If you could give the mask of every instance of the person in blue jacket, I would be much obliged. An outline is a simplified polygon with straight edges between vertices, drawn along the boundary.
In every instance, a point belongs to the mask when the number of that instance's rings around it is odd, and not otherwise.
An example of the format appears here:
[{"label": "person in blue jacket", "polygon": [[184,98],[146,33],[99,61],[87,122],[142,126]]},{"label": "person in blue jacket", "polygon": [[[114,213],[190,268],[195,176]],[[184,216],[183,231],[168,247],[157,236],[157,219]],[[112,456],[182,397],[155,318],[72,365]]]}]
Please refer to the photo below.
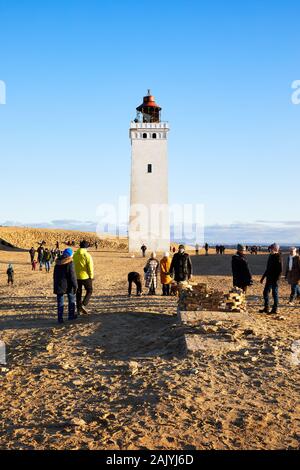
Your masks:
[{"label": "person in blue jacket", "polygon": [[76,308],[76,293],[78,285],[73,260],[73,250],[70,248],[68,248],[63,251],[63,253],[56,261],[54,272],[54,292],[57,296],[57,304],[58,322],[63,324],[64,302],[64,295],[67,294],[68,298],[68,319],[73,320],[77,318],[77,315],[75,314]]}]

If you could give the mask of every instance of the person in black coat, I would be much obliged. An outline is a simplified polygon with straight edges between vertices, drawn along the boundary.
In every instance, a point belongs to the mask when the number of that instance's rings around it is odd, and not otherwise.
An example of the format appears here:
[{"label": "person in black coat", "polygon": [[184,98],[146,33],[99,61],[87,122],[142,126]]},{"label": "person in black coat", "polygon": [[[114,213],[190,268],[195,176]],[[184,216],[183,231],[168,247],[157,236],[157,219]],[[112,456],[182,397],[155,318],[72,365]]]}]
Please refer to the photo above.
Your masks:
[{"label": "person in black coat", "polygon": [[29,251],[31,261],[31,265],[35,257],[35,251],[34,247],[31,247],[31,249]]},{"label": "person in black coat", "polygon": [[[278,244],[274,243],[270,248],[271,252],[268,259],[266,271],[265,272],[261,279],[262,284],[266,278],[266,282],[263,294],[264,300],[264,308],[260,310],[260,313],[270,313],[275,314],[278,312],[279,298],[279,280],[281,276],[282,272],[282,260],[280,252],[280,248]],[[269,310],[270,303],[269,301],[269,297],[271,290],[273,295],[274,303],[271,312]]]},{"label": "person in black coat", "polygon": [[170,275],[174,278],[176,282],[181,282],[189,280],[192,276],[192,264],[190,256],[186,253],[184,245],[180,245],[177,253],[173,256],[170,268]]},{"label": "person in black coat", "polygon": [[68,319],[73,320],[77,318],[77,315],[75,315],[76,303],[76,293],[78,285],[73,260],[73,252],[71,248],[67,248],[63,253],[56,261],[54,272],[54,292],[57,296],[57,302],[58,322],[63,324],[64,302],[64,295],[67,294],[68,298]]},{"label": "person in black coat", "polygon": [[243,245],[237,244],[237,252],[232,258],[232,266],[233,282],[233,286],[240,288],[246,293],[248,286],[253,285],[252,275],[250,271],[245,253],[246,249]]},{"label": "person in black coat", "polygon": [[135,272],[130,272],[128,275],[128,295],[130,298],[132,291],[132,284],[135,284],[136,286],[137,292],[136,292],[138,297],[142,295],[142,286],[141,277],[139,273]]}]

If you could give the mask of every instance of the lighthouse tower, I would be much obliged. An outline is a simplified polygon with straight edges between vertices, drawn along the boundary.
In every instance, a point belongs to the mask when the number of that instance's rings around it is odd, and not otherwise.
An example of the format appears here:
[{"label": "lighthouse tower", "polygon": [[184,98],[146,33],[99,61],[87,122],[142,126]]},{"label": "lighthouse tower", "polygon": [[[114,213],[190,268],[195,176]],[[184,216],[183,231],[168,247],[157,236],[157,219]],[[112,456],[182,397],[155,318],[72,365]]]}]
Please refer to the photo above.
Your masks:
[{"label": "lighthouse tower", "polygon": [[161,108],[156,104],[155,99],[148,89],[148,95],[144,97],[143,102],[137,109],[137,116],[130,126],[130,136],[132,149],[131,158],[131,182],[129,228],[129,252],[138,252],[143,244],[147,245],[148,251],[160,252],[169,250],[170,242],[170,231],[168,197],[168,165],[167,142],[169,129],[168,122],[161,122]]}]

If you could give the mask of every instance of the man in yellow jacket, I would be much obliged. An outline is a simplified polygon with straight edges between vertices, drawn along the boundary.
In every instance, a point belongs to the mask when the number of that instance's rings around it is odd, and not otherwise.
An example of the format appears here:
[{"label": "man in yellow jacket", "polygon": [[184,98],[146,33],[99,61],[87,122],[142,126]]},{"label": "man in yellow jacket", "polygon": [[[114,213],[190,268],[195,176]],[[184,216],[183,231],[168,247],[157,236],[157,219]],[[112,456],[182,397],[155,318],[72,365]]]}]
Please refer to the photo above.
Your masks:
[{"label": "man in yellow jacket", "polygon": [[[75,270],[77,279],[78,287],[76,295],[77,309],[78,314],[82,313],[87,314],[88,312],[86,308],[90,300],[93,290],[94,269],[93,264],[92,256],[88,253],[87,248],[89,247],[89,243],[85,240],[80,243],[80,248],[74,253],[73,257],[73,261],[75,266]],[[82,292],[84,286],[86,293],[84,298],[82,302]]]}]

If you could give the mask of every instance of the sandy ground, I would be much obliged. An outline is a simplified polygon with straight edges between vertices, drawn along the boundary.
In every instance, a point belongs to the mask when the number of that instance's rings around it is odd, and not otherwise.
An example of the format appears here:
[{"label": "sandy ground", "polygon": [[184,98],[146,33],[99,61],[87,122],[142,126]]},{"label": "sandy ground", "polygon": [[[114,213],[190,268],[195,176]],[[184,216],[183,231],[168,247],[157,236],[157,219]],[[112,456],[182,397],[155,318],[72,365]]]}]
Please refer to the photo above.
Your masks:
[{"label": "sandy ground", "polygon": [[[90,306],[90,315],[77,321],[60,326],[56,324],[55,298],[52,293],[52,274],[32,272],[27,253],[2,252],[0,258],[0,337],[7,345],[7,365],[0,367],[0,449],[294,449],[299,448],[300,435],[299,386],[299,365],[293,360],[292,343],[300,338],[299,324],[300,306],[287,307],[289,288],[283,281],[281,289],[281,317],[268,317],[257,313],[261,303],[262,287],[258,281],[266,261],[266,256],[249,257],[256,281],[248,296],[250,317],[254,334],[240,342],[240,349],[225,354],[209,350],[196,357],[185,355],[183,335],[185,329],[176,323],[176,299],[158,296],[127,299],[126,277],[129,270],[142,270],[145,261],[140,258],[132,259],[126,254],[92,252],[96,268],[95,290]],[[196,281],[203,281],[219,289],[228,289],[231,285],[230,270],[230,256],[193,257]],[[7,263],[12,261],[15,266],[16,276],[14,288],[7,288],[5,272]]]}]

